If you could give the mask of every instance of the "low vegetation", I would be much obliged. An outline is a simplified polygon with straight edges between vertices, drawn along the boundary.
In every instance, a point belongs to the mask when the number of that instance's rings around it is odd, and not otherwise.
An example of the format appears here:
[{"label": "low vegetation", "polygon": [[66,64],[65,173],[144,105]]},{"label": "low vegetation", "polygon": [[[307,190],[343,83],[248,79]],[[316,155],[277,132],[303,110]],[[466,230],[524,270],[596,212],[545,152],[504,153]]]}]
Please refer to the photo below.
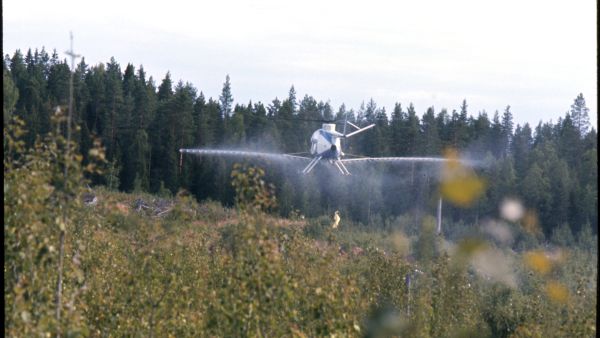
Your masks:
[{"label": "low vegetation", "polygon": [[[417,224],[407,215],[377,232],[343,220],[338,229],[332,230],[329,217],[304,219],[298,215],[286,220],[270,215],[277,202],[260,169],[237,166],[231,176],[236,197],[236,208],[228,209],[215,202],[198,202],[184,191],[170,198],[140,193],[124,194],[102,187],[88,188],[83,173],[97,170],[93,160],[84,168],[78,155],[63,156],[66,144],[60,132],[52,132],[30,149],[22,143],[23,125],[14,122],[4,129],[4,239],[5,336],[135,336],[152,337],[213,336],[312,337],[316,336],[503,337],[590,337],[596,335],[597,245],[590,228],[566,239],[558,233],[553,242],[545,242],[516,223],[505,224],[513,235],[510,242],[471,225],[449,226],[442,236],[436,234],[432,216],[422,217]],[[64,264],[60,267],[59,232],[65,231]],[[56,299],[58,272],[63,274],[62,301]],[[99,162],[104,157],[101,148],[90,152]],[[83,201],[84,194],[93,194],[95,201]],[[64,176],[64,166],[69,166],[68,176]]]}]

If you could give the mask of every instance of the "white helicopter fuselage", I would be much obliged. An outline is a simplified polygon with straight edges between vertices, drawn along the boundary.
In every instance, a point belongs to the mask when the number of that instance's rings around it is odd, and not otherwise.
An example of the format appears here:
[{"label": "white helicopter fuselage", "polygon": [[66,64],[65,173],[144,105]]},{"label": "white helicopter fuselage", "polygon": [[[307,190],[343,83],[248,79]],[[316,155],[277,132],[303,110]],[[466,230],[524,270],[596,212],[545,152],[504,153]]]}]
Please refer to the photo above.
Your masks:
[{"label": "white helicopter fuselage", "polygon": [[314,157],[319,156],[324,159],[329,159],[333,160],[340,159],[344,155],[341,148],[341,139],[344,135],[335,130],[335,124],[323,124],[321,129],[316,130],[311,137],[311,147],[310,152]]}]

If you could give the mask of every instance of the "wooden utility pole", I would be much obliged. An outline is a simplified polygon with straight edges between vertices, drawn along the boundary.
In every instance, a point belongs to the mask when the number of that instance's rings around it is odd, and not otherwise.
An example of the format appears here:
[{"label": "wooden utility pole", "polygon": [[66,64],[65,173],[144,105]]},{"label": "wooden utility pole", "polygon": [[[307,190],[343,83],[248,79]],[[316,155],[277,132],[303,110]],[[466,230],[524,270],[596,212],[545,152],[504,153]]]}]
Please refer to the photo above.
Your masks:
[{"label": "wooden utility pole", "polygon": [[440,196],[439,198],[437,212],[437,234],[440,235],[442,231],[441,225],[442,221],[442,197]]},{"label": "wooden utility pole", "polygon": [[[56,301],[57,338],[61,336],[61,326],[60,322],[61,318],[62,296],[63,262],[64,264],[64,246],[67,217],[67,209],[66,206],[63,210],[63,220],[60,225],[59,246],[58,278],[57,282]],[[70,156],[71,138],[72,103],[73,99],[73,79],[75,66],[74,64],[75,58],[80,57],[73,50],[73,35],[70,31],[70,50],[65,53],[71,57],[71,70],[69,86],[69,96],[67,122],[67,140],[65,150],[65,161],[69,161]],[[68,171],[69,163],[64,163],[64,179],[65,185],[68,179]],[[67,187],[63,186],[65,197],[67,193]]]}]

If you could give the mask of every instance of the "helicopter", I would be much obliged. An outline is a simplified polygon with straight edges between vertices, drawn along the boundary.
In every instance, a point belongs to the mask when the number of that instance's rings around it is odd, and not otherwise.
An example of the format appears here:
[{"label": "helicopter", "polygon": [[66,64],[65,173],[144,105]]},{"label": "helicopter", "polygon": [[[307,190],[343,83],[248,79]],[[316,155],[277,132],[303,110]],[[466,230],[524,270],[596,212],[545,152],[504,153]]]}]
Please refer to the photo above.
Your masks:
[{"label": "helicopter", "polygon": [[[285,154],[237,150],[204,149],[202,148],[183,148],[179,150],[180,154],[180,167],[182,166],[183,154],[192,154],[210,156],[255,157],[269,159],[291,159],[309,161],[301,172],[304,175],[309,174],[319,162],[326,161],[335,167],[344,176],[351,175],[345,164],[352,163],[377,162],[445,162],[449,159],[432,157],[372,157],[346,158],[346,154],[342,151],[342,145],[341,141],[368,130],[376,126],[371,124],[362,128],[347,120],[347,117],[344,122],[344,128],[342,132],[336,131],[336,123],[323,123],[321,128],[313,132],[310,141],[311,144],[309,153],[312,157],[304,156],[300,156],[296,154]],[[347,124],[355,129],[347,133],[346,128]]]}]

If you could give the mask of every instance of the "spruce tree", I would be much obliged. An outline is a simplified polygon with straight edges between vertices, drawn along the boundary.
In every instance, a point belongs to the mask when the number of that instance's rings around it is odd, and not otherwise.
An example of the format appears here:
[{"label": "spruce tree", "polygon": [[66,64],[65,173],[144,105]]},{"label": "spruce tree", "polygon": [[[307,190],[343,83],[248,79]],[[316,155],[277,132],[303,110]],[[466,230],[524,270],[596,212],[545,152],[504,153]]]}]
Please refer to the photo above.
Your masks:
[{"label": "spruce tree", "polygon": [[25,57],[24,64],[16,52],[12,64],[15,83],[19,90],[20,99],[17,103],[17,115],[23,118],[28,128],[27,135],[24,140],[28,146],[33,145],[36,135],[46,134],[50,129],[50,110],[54,111],[48,104],[46,100],[47,83],[44,75],[43,68],[39,63],[37,59],[38,52],[32,53],[30,48]]},{"label": "spruce tree", "polygon": [[489,139],[489,143],[494,157],[499,158],[502,153],[502,142],[498,142],[502,140],[502,126],[500,120],[498,111],[495,111],[492,122]]},{"label": "spruce tree", "polygon": [[407,119],[405,122],[403,130],[403,136],[402,140],[403,152],[402,156],[408,156],[417,155],[417,148],[420,140],[419,139],[420,122],[412,103],[410,103],[407,112]]},{"label": "spruce tree", "polygon": [[[133,155],[131,146],[138,129],[134,117],[135,104],[134,97],[134,93],[136,85],[135,69],[132,64],[128,64],[123,75],[123,104],[120,112],[118,115],[118,119],[119,133],[118,131],[119,144],[122,149],[122,169],[120,174],[121,190],[130,191],[134,188],[134,183],[136,179],[136,175],[135,168],[133,164]],[[141,178],[138,178],[138,188],[141,188]]]},{"label": "spruce tree", "polygon": [[136,188],[135,183],[139,184],[139,188],[143,191],[149,191],[149,171],[148,173],[149,166],[148,159],[149,161],[150,148],[148,138],[146,131],[142,129],[138,129],[132,142],[128,150],[134,179],[130,188],[131,189]]},{"label": "spruce tree", "polygon": [[294,114],[295,114],[297,110],[297,106],[296,93],[294,86],[292,85],[289,91],[288,96],[288,100],[290,107],[291,113]]},{"label": "spruce tree", "polygon": [[421,137],[420,147],[419,154],[432,156],[440,154],[440,140],[437,127],[437,123],[433,107],[429,107],[426,112],[423,116],[421,122]]},{"label": "spruce tree", "polygon": [[47,83],[50,105],[55,106],[59,105],[66,106],[69,95],[69,87],[70,70],[66,62],[62,62],[53,65],[49,67],[48,83]]},{"label": "spruce tree", "polygon": [[474,119],[471,125],[472,138],[475,142],[472,146],[473,150],[482,157],[485,156],[486,152],[490,151],[490,147],[489,140],[491,129],[490,121],[487,114],[485,110],[478,113],[477,119]]},{"label": "spruce tree", "polygon": [[216,145],[220,144],[224,141],[225,127],[225,120],[221,113],[221,109],[218,101],[209,98],[206,107],[206,112],[208,124],[208,134],[213,136],[207,139],[207,145]]},{"label": "spruce tree", "polygon": [[453,110],[452,117],[452,123],[454,135],[454,146],[458,149],[464,149],[469,142],[468,112],[467,111],[468,106],[465,98],[461,105],[460,110],[460,114]]},{"label": "spruce tree", "polygon": [[116,161],[118,135],[119,123],[125,119],[123,108],[124,100],[122,86],[122,75],[120,67],[113,57],[106,66],[105,107],[104,115],[101,117],[104,122],[104,129],[102,135],[106,149],[106,155],[108,161]]},{"label": "spruce tree", "polygon": [[[247,127],[249,127],[249,131],[248,136],[250,141],[254,143],[262,143],[267,133],[267,129],[270,122],[267,119],[267,110],[261,102],[257,102],[259,103],[255,103],[253,107],[248,109],[251,111],[251,124]],[[271,144],[265,144],[268,147],[273,145]]]},{"label": "spruce tree", "polygon": [[374,156],[388,156],[390,151],[389,147],[391,136],[389,125],[388,115],[386,112],[385,107],[377,109],[375,116],[376,122],[375,120],[377,132],[373,135],[376,141],[375,144]]},{"label": "spruce tree", "polygon": [[[88,71],[88,67],[83,57],[78,65],[77,65],[73,79],[74,95],[73,110],[72,115],[73,121],[79,125],[82,125],[87,122],[85,114],[87,109],[87,106],[90,100],[90,95],[89,90],[85,81],[86,74]],[[91,140],[84,141],[84,137],[80,135],[82,142],[90,142]],[[88,130],[89,133],[89,127]]]},{"label": "spruce tree", "polygon": [[[298,117],[299,121],[286,125],[291,129],[283,134],[285,135],[294,135],[290,139],[288,146],[291,152],[299,152],[306,151],[310,148],[309,139],[310,135],[314,132],[314,130],[321,127],[321,123],[317,122],[323,118],[320,113],[317,101],[311,96],[305,95],[303,99],[301,100],[298,111]],[[286,111],[285,106],[290,105],[288,109],[291,109],[290,101],[285,100],[281,110]]]},{"label": "spruce tree", "polygon": [[105,94],[106,96],[105,87],[106,83],[105,79],[106,75],[105,69],[103,64],[101,64],[92,67],[85,75],[85,83],[90,95],[90,99],[84,113],[84,120],[87,124],[90,131],[98,135],[102,135],[105,128],[105,123],[104,119],[106,106]]},{"label": "spruce tree", "polygon": [[226,119],[231,116],[232,110],[233,100],[233,96],[231,91],[231,87],[230,78],[227,74],[225,83],[223,85],[222,92],[219,98],[222,116]]},{"label": "spruce tree", "polygon": [[334,119],[333,112],[331,105],[330,105],[329,101],[325,102],[321,101],[319,101],[317,109],[318,109],[319,113],[319,114],[324,120],[329,121]]},{"label": "spruce tree", "polygon": [[568,112],[565,117],[561,122],[557,133],[558,149],[560,157],[566,160],[570,167],[577,168],[579,167],[580,159],[582,151],[582,146],[579,131],[574,121]]},{"label": "spruce tree", "polygon": [[[171,107],[173,95],[172,82],[169,71],[159,86],[157,97],[157,107],[156,116],[150,126],[148,135],[151,143],[150,180],[150,187],[151,191],[156,192],[160,189],[161,182],[164,183],[167,170],[166,168],[167,162],[164,160],[166,155],[171,156],[169,149],[175,149],[174,136],[167,127],[169,122],[169,115],[171,111]],[[174,188],[177,183],[171,183],[168,188]],[[170,172],[177,169],[171,169]],[[172,174],[170,179],[173,179]]]},{"label": "spruce tree", "polygon": [[206,101],[203,93],[201,91],[194,103],[193,117],[194,133],[194,146],[202,146],[207,144],[209,140],[212,135],[209,135],[208,125],[208,121],[206,109]]},{"label": "spruce tree", "polygon": [[246,138],[245,129],[245,121],[244,117],[246,108],[244,105],[236,105],[233,114],[229,120],[226,126],[226,131],[225,136],[227,141],[226,144],[228,145],[232,145],[236,147],[242,147],[245,143]]},{"label": "spruce tree", "polygon": [[511,153],[515,160],[515,168],[517,176],[519,180],[523,179],[527,170],[529,166],[529,156],[532,148],[533,142],[531,127],[530,129],[528,122],[522,127],[517,125],[511,146]]},{"label": "spruce tree", "polygon": [[13,114],[14,108],[18,100],[19,96],[18,90],[13,81],[9,71],[6,67],[6,63],[4,63],[3,72],[3,118],[4,124],[7,124]]},{"label": "spruce tree", "polygon": [[[189,166],[187,163],[183,168],[179,168],[179,149],[193,147],[193,138],[194,130],[193,119],[194,103],[196,99],[196,89],[189,83],[184,83],[180,80],[176,87],[168,112],[167,125],[166,125],[168,140],[173,136],[173,144],[165,144],[165,170],[163,173],[166,186],[175,194],[181,185],[186,186],[189,184]],[[171,176],[176,178],[174,181]]]},{"label": "spruce tree", "polygon": [[581,93],[575,98],[574,102],[571,106],[571,115],[575,126],[579,132],[582,137],[586,135],[590,126],[589,119],[589,114],[588,116],[589,109],[586,105],[585,100],[582,93]]},{"label": "spruce tree", "polygon": [[448,148],[451,144],[450,125],[449,127],[450,119],[448,112],[446,108],[442,108],[436,117],[437,126],[438,128],[438,132],[440,139],[440,147],[442,150]]},{"label": "spruce tree", "polygon": [[403,127],[405,123],[405,115],[403,111],[400,103],[395,103],[394,109],[392,113],[392,116],[390,124],[390,151],[392,156],[398,156],[402,154],[404,148],[401,142],[403,142]]},{"label": "spruce tree", "polygon": [[513,117],[510,111],[510,106],[507,106],[504,112],[502,117],[501,132],[501,156],[507,156],[509,153],[512,139],[513,125]]}]

